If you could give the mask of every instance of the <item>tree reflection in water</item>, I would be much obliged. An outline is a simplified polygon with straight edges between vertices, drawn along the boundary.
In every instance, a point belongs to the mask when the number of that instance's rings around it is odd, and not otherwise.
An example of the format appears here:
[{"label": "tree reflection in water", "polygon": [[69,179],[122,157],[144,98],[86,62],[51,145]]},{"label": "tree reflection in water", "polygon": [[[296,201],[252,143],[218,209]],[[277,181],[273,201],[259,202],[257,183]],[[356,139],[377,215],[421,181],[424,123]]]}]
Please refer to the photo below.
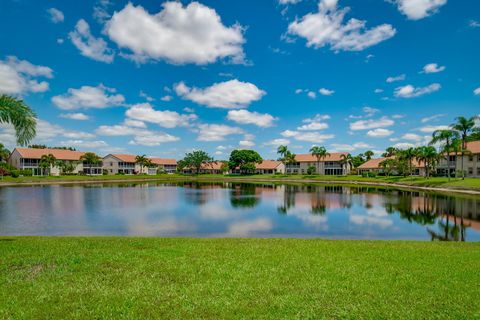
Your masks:
[{"label": "tree reflection in water", "polygon": [[258,186],[253,184],[232,184],[231,188],[230,197],[230,203],[233,208],[252,208],[256,206],[260,203],[260,195],[261,194],[257,195],[257,188],[260,194],[262,186]]}]

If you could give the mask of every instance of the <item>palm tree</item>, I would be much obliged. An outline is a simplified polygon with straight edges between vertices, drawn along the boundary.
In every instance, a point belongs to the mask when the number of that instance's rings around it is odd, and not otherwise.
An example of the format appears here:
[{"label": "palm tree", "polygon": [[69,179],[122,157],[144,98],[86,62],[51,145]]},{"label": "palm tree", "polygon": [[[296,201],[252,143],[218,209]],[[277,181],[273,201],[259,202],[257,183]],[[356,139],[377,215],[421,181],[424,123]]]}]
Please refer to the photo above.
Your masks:
[{"label": "palm tree", "polygon": [[461,138],[462,143],[461,154],[462,158],[461,162],[462,178],[463,181],[465,179],[464,164],[464,156],[467,149],[467,142],[469,134],[472,133],[475,126],[475,121],[479,117],[472,117],[468,119],[462,116],[456,118],[457,122],[451,125],[452,129],[457,131]]},{"label": "palm tree", "polygon": [[10,154],[10,151],[4,147],[4,145],[0,143],[0,162],[4,162],[5,161],[9,158]]},{"label": "palm tree", "polygon": [[409,166],[409,172],[411,176],[412,174],[412,165],[413,159],[415,159],[417,155],[417,150],[414,148],[411,147],[404,150],[399,150],[397,153],[399,157],[400,160],[404,160],[408,162]]},{"label": "palm tree", "polygon": [[382,154],[382,157],[391,157],[396,155],[397,151],[398,150],[394,147],[388,147],[386,150],[386,152]]},{"label": "palm tree", "polygon": [[320,173],[320,161],[330,155],[327,151],[325,147],[321,146],[322,147],[317,146],[313,146],[309,151],[310,152],[312,156],[316,157],[317,161],[317,172]]},{"label": "palm tree", "polygon": [[84,168],[87,167],[90,169],[88,171],[89,175],[92,175],[92,169],[91,171],[92,166],[97,165],[98,165],[102,162],[102,158],[92,152],[85,152],[80,158],[81,161],[83,161],[83,164]]},{"label": "palm tree", "polygon": [[145,167],[148,167],[152,165],[152,164],[151,160],[146,157],[146,155],[137,155],[135,159],[135,163],[139,165],[140,167],[140,171],[142,172]]},{"label": "palm tree", "polygon": [[431,146],[422,146],[417,149],[417,157],[418,161],[422,162],[425,164],[426,176],[427,180],[429,178],[430,168],[431,167],[433,168],[438,158],[438,153],[437,153],[435,148]]},{"label": "palm tree", "polygon": [[28,144],[36,135],[36,115],[33,110],[24,103],[22,99],[18,99],[4,94],[0,96],[0,123],[9,123],[13,125],[16,133],[17,144],[23,146]]},{"label": "palm tree", "polygon": [[368,150],[364,153],[364,157],[365,156],[367,161],[371,160],[374,154],[374,152],[370,150]]},{"label": "palm tree", "polygon": [[288,152],[289,151],[287,146],[281,145],[277,148],[277,154],[279,154],[283,159],[285,156]]},{"label": "palm tree", "polygon": [[456,131],[448,129],[444,130],[438,130],[434,131],[432,135],[432,139],[430,143],[430,145],[440,142],[443,142],[440,152],[445,155],[447,162],[448,180],[450,181],[451,176],[450,171],[450,166],[449,155],[452,150],[452,145],[453,141],[458,139],[459,135],[457,131]]},{"label": "palm tree", "polygon": [[353,157],[349,153],[347,154],[341,154],[340,157],[341,158],[340,163],[342,164],[342,168],[344,164],[346,167],[347,165],[352,163],[353,159]]},{"label": "palm tree", "polygon": [[57,164],[57,160],[55,156],[53,154],[50,154],[46,155],[42,155],[40,160],[39,163],[39,167],[43,169],[43,173],[45,173],[48,169],[48,174],[50,174],[50,169]]}]

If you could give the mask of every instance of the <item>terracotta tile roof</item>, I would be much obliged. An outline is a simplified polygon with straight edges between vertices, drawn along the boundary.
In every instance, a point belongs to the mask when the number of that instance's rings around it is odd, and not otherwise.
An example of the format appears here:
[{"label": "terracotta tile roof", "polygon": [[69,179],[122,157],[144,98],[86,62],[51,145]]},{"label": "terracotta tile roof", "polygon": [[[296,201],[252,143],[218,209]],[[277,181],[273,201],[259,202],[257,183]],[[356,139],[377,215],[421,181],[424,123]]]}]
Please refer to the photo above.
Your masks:
[{"label": "terracotta tile roof", "polygon": [[270,160],[264,160],[262,163],[258,164],[256,164],[256,169],[265,170],[272,170],[277,168],[281,163],[280,161]]},{"label": "terracotta tile roof", "polygon": [[358,169],[376,169],[380,168],[380,166],[381,162],[382,162],[388,158],[378,158],[376,159],[371,159],[359,166]]},{"label": "terracotta tile roof", "polygon": [[[310,154],[297,154],[295,158],[297,162],[318,162],[317,157],[314,156]],[[342,155],[347,155],[350,153],[344,152],[342,153],[330,153],[330,155],[320,160],[321,162],[330,161],[338,161],[342,160],[341,154]]]},{"label": "terracotta tile roof", "polygon": [[158,158],[150,158],[151,162],[156,165],[176,165],[177,163],[176,159]]},{"label": "terracotta tile roof", "polygon": [[467,142],[467,149],[472,153],[480,153],[480,141],[474,141],[470,142]]},{"label": "terracotta tile roof", "polygon": [[[377,159],[372,159],[359,166],[358,169],[379,169],[381,168],[380,164],[388,158],[375,158]],[[413,167],[417,168],[421,168],[425,167],[424,163],[419,161],[415,159],[413,159],[412,164]]]},{"label": "terracotta tile roof", "polygon": [[77,151],[73,151],[60,149],[52,149],[22,148],[17,148],[13,151],[17,150],[21,157],[27,159],[40,159],[44,155],[52,154],[57,160],[63,160],[78,161],[82,155],[86,153],[86,152]]},{"label": "terracotta tile roof", "polygon": [[223,166],[223,162],[219,161],[213,161],[215,162],[206,163],[208,164],[203,164],[201,167],[202,170],[221,170],[222,166]]},{"label": "terracotta tile roof", "polygon": [[124,154],[110,154],[113,156],[124,162],[135,163],[135,161],[136,155]]}]

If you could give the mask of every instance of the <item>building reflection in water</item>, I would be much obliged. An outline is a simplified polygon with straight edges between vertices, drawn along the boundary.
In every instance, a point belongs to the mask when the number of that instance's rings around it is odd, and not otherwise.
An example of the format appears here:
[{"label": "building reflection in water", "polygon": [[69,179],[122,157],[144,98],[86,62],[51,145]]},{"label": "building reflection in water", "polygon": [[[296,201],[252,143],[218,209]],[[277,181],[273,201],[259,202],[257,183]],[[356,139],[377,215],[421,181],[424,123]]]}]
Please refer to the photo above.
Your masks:
[{"label": "building reflection in water", "polygon": [[369,187],[350,187],[330,185],[293,185],[225,183],[199,183],[195,182],[161,183],[150,182],[143,183],[21,187],[17,188],[0,188],[0,234],[99,234],[171,236],[181,235],[222,236],[240,235],[245,236],[315,236],[345,238],[389,239],[395,236],[402,238],[419,238],[444,241],[464,241],[473,236],[480,239],[480,201],[478,197],[458,196]]}]

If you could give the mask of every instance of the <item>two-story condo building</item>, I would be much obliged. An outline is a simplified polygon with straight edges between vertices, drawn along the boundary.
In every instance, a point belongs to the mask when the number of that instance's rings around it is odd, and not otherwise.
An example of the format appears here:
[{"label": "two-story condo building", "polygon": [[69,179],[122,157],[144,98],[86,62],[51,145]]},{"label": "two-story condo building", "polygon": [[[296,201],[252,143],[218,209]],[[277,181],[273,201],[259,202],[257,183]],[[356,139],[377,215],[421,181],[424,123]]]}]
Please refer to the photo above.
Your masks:
[{"label": "two-story condo building", "polygon": [[109,154],[103,158],[103,169],[107,170],[108,174],[124,174],[128,175],[137,174],[146,174],[153,175],[160,171],[160,172],[173,173],[177,170],[177,164],[175,159],[151,158],[150,159],[153,165],[151,168],[143,167],[136,163],[136,155],[124,154]]},{"label": "two-story condo building", "polygon": [[[385,174],[385,168],[381,165],[384,161],[390,159],[383,157],[381,158],[371,159],[367,161],[361,165],[357,168],[359,176],[365,173]],[[412,161],[412,175],[417,176],[425,176],[426,172],[425,163],[414,159]],[[397,174],[396,170],[393,170],[392,174]]]},{"label": "two-story condo building", "polygon": [[468,151],[462,159],[461,154],[455,154],[453,153],[441,159],[440,160],[437,166],[437,174],[446,176],[449,168],[450,170],[451,176],[455,176],[456,172],[462,169],[462,160],[463,162],[463,168],[467,177],[475,177],[480,178],[480,141],[475,141],[471,142],[468,142],[466,148]]},{"label": "two-story condo building", "polygon": [[351,169],[351,163],[345,162],[344,159],[349,153],[332,153],[324,158],[320,159],[310,154],[298,154],[295,158],[296,162],[294,163],[286,164],[286,173],[295,174],[306,174],[309,167],[315,167],[315,174],[326,175],[346,175],[350,173]]},{"label": "two-story condo building", "polygon": [[18,169],[23,170],[27,169],[32,170],[32,174],[36,176],[41,175],[61,175],[61,168],[58,166],[52,166],[46,170],[40,167],[40,161],[42,156],[51,154],[57,159],[55,160],[70,162],[75,165],[74,174],[82,173],[90,175],[97,175],[102,174],[102,167],[101,163],[97,164],[92,164],[86,163],[80,160],[82,155],[83,155],[87,152],[58,149],[51,149],[47,148],[43,149],[31,148],[15,148],[8,159],[8,163]]}]

